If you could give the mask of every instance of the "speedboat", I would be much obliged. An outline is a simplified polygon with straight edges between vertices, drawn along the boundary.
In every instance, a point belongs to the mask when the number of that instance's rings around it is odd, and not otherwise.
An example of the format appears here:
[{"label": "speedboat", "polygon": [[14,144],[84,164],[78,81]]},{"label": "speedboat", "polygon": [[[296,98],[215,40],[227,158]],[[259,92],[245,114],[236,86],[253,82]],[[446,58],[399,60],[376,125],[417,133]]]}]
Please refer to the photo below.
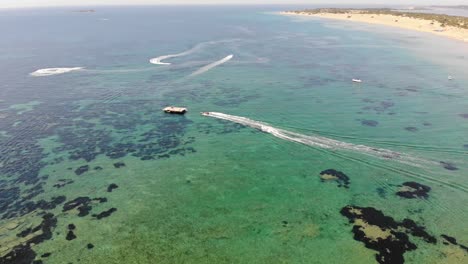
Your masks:
[{"label": "speedboat", "polygon": [[362,83],[362,80],[360,79],[352,79],[352,81],[358,83]]}]

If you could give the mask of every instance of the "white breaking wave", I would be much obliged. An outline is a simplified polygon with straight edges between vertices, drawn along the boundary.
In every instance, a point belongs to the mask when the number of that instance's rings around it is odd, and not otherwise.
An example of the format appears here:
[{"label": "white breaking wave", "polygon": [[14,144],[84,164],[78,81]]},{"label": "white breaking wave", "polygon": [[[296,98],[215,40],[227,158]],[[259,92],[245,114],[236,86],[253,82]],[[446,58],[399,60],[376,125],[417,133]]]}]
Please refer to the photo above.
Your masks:
[{"label": "white breaking wave", "polygon": [[158,65],[171,65],[171,63],[163,62],[161,61],[166,60],[172,58],[180,57],[189,55],[204,47],[208,45],[212,45],[221,43],[237,41],[237,39],[232,39],[230,40],[223,40],[215,41],[203,42],[198,44],[192,48],[186,51],[177,54],[173,54],[165,55],[150,59],[150,63]]},{"label": "white breaking wave", "polygon": [[215,62],[214,62],[202,67],[196,71],[191,74],[190,75],[190,76],[194,76],[199,75],[208,71],[213,68],[218,66],[227,62],[233,58],[233,55],[231,54],[222,59]]},{"label": "white breaking wave", "polygon": [[30,73],[31,76],[38,77],[48,76],[61,74],[84,69],[83,67],[73,67],[71,68],[50,68],[40,69],[34,72]]},{"label": "white breaking wave", "polygon": [[312,135],[305,135],[277,128],[273,127],[269,124],[249,119],[244,117],[236,116],[215,112],[204,112],[203,115],[233,122],[253,128],[272,135],[278,138],[306,145],[328,149],[340,149],[353,151],[380,158],[395,160],[407,164],[415,166],[420,166],[427,164],[437,165],[437,162],[427,160],[412,156],[402,153],[380,148],[376,148],[363,145],[359,145],[343,142],[324,137]]}]

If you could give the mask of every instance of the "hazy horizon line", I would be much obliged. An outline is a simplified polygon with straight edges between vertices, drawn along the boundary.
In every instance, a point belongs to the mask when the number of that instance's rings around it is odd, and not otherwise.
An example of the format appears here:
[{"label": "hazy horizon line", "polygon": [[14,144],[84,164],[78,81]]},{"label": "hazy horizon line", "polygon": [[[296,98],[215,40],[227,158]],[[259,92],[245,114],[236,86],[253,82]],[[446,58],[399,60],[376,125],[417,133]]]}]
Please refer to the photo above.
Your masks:
[{"label": "hazy horizon line", "polygon": [[27,6],[10,6],[4,7],[0,6],[0,9],[29,9],[36,8],[40,9],[53,8],[85,8],[108,7],[121,7],[144,6],[318,6],[316,7],[323,6],[335,7],[339,6],[342,7],[347,6],[351,7],[356,6],[365,6],[374,7],[378,6],[382,7],[386,6],[399,7],[397,6],[428,7],[461,6],[468,6],[468,5],[459,4],[433,5],[424,5],[420,4],[416,5],[408,4],[364,4],[354,4],[344,3],[322,4],[318,3],[314,4],[304,3],[293,3],[289,4],[285,3],[281,4],[281,3],[270,4],[246,3],[237,4],[233,3],[189,3],[141,3],[119,4],[112,4],[106,3],[104,4],[95,4],[91,5],[85,4],[63,4],[47,6],[37,6],[33,5]]}]

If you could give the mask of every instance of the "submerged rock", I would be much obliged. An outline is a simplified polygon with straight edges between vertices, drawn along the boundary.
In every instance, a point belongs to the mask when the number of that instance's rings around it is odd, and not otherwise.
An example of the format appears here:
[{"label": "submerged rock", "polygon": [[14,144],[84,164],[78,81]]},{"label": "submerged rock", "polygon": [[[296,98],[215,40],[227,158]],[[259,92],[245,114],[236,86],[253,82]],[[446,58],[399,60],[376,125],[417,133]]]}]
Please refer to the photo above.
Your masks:
[{"label": "submerged rock", "polygon": [[462,249],[468,252],[468,247],[464,245],[459,244],[456,239],[456,238],[443,234],[442,233],[441,237],[444,238],[445,242],[444,240],[443,244],[448,245],[450,244],[458,246]]},{"label": "submerged rock", "polygon": [[338,187],[342,187],[349,188],[350,180],[349,182],[349,177],[345,174],[343,172],[332,169],[328,169],[321,172],[320,173],[320,177],[322,182],[329,181],[334,181],[338,183]]},{"label": "submerged rock", "polygon": [[372,120],[363,120],[362,119],[361,124],[365,126],[376,127],[379,123],[378,121]]},{"label": "submerged rock", "polygon": [[80,175],[81,175],[89,170],[89,165],[86,165],[82,166],[78,168],[75,170],[75,174],[79,176]]},{"label": "submerged rock", "polygon": [[98,219],[99,220],[103,218],[109,217],[112,213],[116,212],[117,210],[116,208],[112,208],[106,211],[104,211],[98,214],[93,214],[92,216]]},{"label": "submerged rock", "polygon": [[66,240],[67,240],[69,241],[77,238],[73,231],[71,230],[69,230],[68,234],[67,232]]},{"label": "submerged rock", "polygon": [[36,234],[21,244],[14,246],[13,247],[10,252],[9,252],[3,256],[0,256],[0,263],[33,263],[37,255],[32,248],[33,245],[36,245],[41,243],[52,238],[53,234],[52,232],[55,228],[57,224],[57,220],[55,216],[51,213],[47,213],[42,216],[42,221],[39,225],[35,227],[31,227],[21,232],[18,236],[21,237],[25,237],[32,234]]},{"label": "submerged rock", "polygon": [[93,202],[97,202],[102,203],[107,202],[107,198],[96,198],[92,199],[88,197],[78,197],[71,201],[66,202],[63,206],[63,212],[66,212],[76,208],[79,211],[78,216],[81,217],[88,215],[92,208],[91,203]]},{"label": "submerged rock", "polygon": [[385,189],[381,187],[378,187],[376,190],[378,194],[381,198],[386,199],[386,197],[387,193]]},{"label": "submerged rock", "polygon": [[399,191],[395,194],[401,197],[409,199],[418,198],[428,198],[428,193],[430,192],[431,188],[428,186],[414,182],[406,182],[401,185]]},{"label": "submerged rock", "polygon": [[74,181],[73,180],[65,179],[59,179],[57,183],[52,186],[59,189],[67,185],[74,183]]},{"label": "submerged rock", "polygon": [[418,128],[414,127],[405,127],[405,131],[406,130],[410,132],[417,132],[418,130]]},{"label": "submerged rock", "polygon": [[117,168],[125,167],[126,166],[124,162],[116,162],[118,163],[114,163],[114,167]]},{"label": "submerged rock", "polygon": [[445,169],[453,171],[454,171],[459,169],[452,163],[448,162],[440,161],[440,163]]},{"label": "submerged rock", "polygon": [[109,185],[107,189],[107,192],[111,192],[115,189],[119,187],[117,184],[113,183]]},{"label": "submerged rock", "polygon": [[400,264],[404,263],[404,252],[416,250],[417,246],[411,242],[408,235],[421,238],[427,243],[436,244],[436,239],[425,231],[424,227],[418,225],[413,221],[409,219],[405,219],[401,222],[397,222],[391,217],[384,215],[382,212],[371,207],[361,207],[349,205],[342,208],[340,212],[343,216],[347,217],[350,223],[353,224],[352,232],[354,233],[354,239],[364,243],[366,247],[377,251],[376,258],[377,262],[383,264]]}]

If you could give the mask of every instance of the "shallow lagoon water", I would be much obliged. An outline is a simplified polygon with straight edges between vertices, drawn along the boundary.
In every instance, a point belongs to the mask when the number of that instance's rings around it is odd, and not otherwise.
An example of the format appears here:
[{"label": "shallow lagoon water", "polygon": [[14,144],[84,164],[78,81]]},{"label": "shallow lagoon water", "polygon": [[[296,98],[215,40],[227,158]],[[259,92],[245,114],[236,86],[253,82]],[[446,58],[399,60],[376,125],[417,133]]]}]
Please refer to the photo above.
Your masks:
[{"label": "shallow lagoon water", "polygon": [[[275,15],[270,7],[190,8],[103,8],[94,13],[75,13],[68,9],[7,11],[0,15],[2,35],[0,65],[0,142],[1,146],[0,177],[0,254],[4,263],[16,262],[13,251],[27,263],[35,259],[50,263],[377,263],[378,244],[370,238],[390,232],[400,238],[394,245],[413,244],[417,248],[398,253],[407,263],[463,263],[467,261],[466,204],[468,200],[467,170],[468,80],[463,74],[467,69],[468,49],[461,43],[420,33],[322,20],[305,20]],[[359,152],[317,148],[286,141],[247,127],[201,116],[200,111],[215,111],[266,122],[275,127],[306,135],[316,135],[344,142],[386,149],[433,161],[433,165],[419,166],[370,157]],[[385,226],[381,222],[369,224],[372,215],[359,219],[343,215],[345,206],[356,209],[370,207],[393,219],[396,226],[410,219],[437,242],[413,234],[410,228]],[[85,70],[38,78],[27,76],[37,69],[58,67],[75,64]],[[211,40],[220,42],[187,55],[164,60],[172,65],[151,65],[149,59],[170,54],[178,54]],[[426,197],[407,198],[396,195],[412,181],[431,188]],[[234,59],[199,75],[187,78],[193,71],[233,53]],[[190,108],[185,116],[165,115],[160,109],[167,105],[180,105]],[[324,172],[342,172],[350,179],[346,189],[333,179],[323,180]],[[355,239],[354,229],[363,231],[366,236]],[[456,238],[457,245],[448,242],[441,234]],[[351,78],[362,78],[363,84],[352,84]],[[112,184],[119,186],[108,192]]]}]

